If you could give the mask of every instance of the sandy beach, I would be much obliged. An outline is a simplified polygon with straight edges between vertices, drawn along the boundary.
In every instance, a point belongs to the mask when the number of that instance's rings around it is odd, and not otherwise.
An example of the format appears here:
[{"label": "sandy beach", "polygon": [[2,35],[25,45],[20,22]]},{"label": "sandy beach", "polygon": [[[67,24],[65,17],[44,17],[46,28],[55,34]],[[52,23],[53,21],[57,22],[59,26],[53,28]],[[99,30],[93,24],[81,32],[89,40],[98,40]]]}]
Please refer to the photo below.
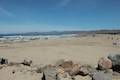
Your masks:
[{"label": "sandy beach", "polygon": [[[52,39],[44,40],[37,40],[25,42],[18,42],[4,43],[0,43],[0,57],[6,58],[11,62],[20,62],[24,60],[24,59],[28,59],[32,60],[34,65],[40,65],[53,64],[57,61],[61,59],[66,59],[83,64],[88,64],[92,66],[97,66],[97,62],[99,59],[99,58],[108,56],[108,54],[120,53],[120,35],[106,35],[102,34],[100,35],[96,35],[95,37],[91,36],[81,37],[61,38]],[[10,67],[6,67],[1,69],[0,72],[0,80],[41,80],[41,75],[43,74],[39,74],[32,72],[19,72],[20,68],[22,70],[24,70],[24,68],[30,69],[27,67],[12,66]],[[81,78],[83,77],[77,77],[79,78],[75,80],[89,80],[89,77]],[[19,71],[14,74],[12,74],[12,73],[13,70],[17,71],[17,70]],[[117,45],[113,45],[114,42],[119,42],[119,44]],[[118,80],[120,79],[115,79]]]}]

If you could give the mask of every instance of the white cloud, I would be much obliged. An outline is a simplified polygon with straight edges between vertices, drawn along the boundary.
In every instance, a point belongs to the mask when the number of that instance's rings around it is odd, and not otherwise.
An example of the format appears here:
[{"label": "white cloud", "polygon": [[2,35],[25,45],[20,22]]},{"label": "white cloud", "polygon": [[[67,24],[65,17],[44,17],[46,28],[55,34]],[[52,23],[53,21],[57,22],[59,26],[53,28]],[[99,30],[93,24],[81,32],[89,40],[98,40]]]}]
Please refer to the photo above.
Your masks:
[{"label": "white cloud", "polygon": [[13,16],[13,14],[5,9],[0,7],[0,13],[2,13],[8,16]]}]

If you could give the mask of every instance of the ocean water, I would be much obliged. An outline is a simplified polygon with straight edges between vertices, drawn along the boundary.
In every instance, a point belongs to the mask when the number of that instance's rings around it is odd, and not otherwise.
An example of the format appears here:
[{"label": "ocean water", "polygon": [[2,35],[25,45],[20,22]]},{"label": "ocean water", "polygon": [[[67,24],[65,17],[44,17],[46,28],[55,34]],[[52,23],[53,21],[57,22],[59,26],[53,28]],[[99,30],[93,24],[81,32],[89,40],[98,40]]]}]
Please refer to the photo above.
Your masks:
[{"label": "ocean water", "polygon": [[26,36],[17,35],[11,36],[4,36],[0,38],[0,41],[26,41],[35,40],[46,39],[44,40],[50,39],[63,38],[67,38],[74,37],[76,35],[74,34],[65,34],[61,35],[40,35]]}]

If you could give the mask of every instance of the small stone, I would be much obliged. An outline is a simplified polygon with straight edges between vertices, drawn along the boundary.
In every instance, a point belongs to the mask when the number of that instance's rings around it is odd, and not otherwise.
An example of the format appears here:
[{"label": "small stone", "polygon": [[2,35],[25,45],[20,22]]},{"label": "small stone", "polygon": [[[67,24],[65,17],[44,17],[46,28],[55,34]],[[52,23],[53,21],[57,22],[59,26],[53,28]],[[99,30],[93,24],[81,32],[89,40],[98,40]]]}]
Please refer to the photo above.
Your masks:
[{"label": "small stone", "polygon": [[0,58],[0,64],[8,64],[8,59],[2,58]]},{"label": "small stone", "polygon": [[29,60],[25,59],[21,64],[28,66],[31,66],[32,62],[32,60]]}]

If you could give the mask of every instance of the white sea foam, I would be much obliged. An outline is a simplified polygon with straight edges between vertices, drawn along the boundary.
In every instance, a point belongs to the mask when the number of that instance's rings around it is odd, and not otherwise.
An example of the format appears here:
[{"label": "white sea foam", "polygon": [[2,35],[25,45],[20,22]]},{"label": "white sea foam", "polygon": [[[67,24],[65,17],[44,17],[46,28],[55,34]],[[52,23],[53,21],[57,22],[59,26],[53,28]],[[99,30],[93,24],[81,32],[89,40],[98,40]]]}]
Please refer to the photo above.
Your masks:
[{"label": "white sea foam", "polygon": [[3,41],[10,42],[14,42],[25,41],[38,40],[43,39],[47,40],[45,39],[50,39],[63,38],[67,38],[74,37],[76,35],[74,34],[67,34],[69,35],[63,34],[65,35],[45,35],[31,36],[20,36],[22,35],[16,36],[5,36],[1,38],[0,39],[1,43]]}]

